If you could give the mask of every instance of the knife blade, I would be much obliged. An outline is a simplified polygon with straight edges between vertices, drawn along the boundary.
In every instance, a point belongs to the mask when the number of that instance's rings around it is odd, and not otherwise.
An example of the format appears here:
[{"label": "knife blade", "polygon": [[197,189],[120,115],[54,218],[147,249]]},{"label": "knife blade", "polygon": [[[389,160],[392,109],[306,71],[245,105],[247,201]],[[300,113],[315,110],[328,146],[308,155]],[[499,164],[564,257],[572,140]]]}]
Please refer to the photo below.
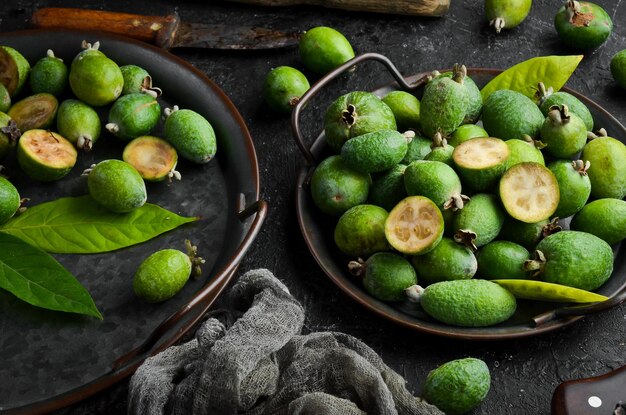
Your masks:
[{"label": "knife blade", "polygon": [[235,50],[262,49],[283,48],[297,45],[301,34],[296,32],[285,32],[264,28],[182,22],[176,13],[165,16],[151,16],[95,10],[72,8],[40,8],[34,12],[31,18],[31,25],[37,28],[52,28],[102,31],[126,36],[154,44],[165,49],[181,47]]}]

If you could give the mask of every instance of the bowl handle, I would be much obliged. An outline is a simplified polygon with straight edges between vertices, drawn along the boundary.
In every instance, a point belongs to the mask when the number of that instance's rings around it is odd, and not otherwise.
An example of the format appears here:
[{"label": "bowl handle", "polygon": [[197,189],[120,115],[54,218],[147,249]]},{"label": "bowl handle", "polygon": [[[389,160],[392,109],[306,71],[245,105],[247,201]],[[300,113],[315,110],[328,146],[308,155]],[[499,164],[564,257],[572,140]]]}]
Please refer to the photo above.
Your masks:
[{"label": "bowl handle", "polygon": [[605,311],[621,304],[626,300],[626,286],[621,291],[604,301],[587,305],[571,306],[549,311],[536,316],[533,319],[536,326],[540,326],[559,318],[568,317],[584,316],[589,314],[593,314]]},{"label": "bowl handle", "polygon": [[293,136],[309,167],[313,167],[317,164],[315,158],[306,144],[300,128],[300,114],[307,102],[312,98],[327,84],[341,74],[349,70],[359,63],[370,60],[377,61],[383,64],[391,74],[402,89],[409,91],[415,90],[421,86],[426,82],[426,77],[421,78],[413,83],[408,83],[391,61],[386,56],[375,53],[365,53],[350,60],[325,75],[314,84],[310,88],[300,99],[297,104],[293,109],[291,116],[291,126]]},{"label": "bowl handle", "polygon": [[190,327],[202,318],[225,287],[258,234],[267,216],[268,204],[265,200],[258,200],[238,213],[238,219],[243,222],[254,213],[257,213],[247,233],[238,248],[225,266],[217,272],[216,276],[206,285],[186,304],[155,328],[148,338],[139,346],[116,360],[111,366],[114,371],[128,370],[124,367],[133,363],[135,370],[144,359],[147,352],[154,355],[168,347],[182,335],[182,331],[173,341],[161,345],[154,350],[150,350],[159,340],[162,336],[174,327],[188,314],[202,306],[201,311],[192,316],[190,320],[185,323],[185,327]]}]

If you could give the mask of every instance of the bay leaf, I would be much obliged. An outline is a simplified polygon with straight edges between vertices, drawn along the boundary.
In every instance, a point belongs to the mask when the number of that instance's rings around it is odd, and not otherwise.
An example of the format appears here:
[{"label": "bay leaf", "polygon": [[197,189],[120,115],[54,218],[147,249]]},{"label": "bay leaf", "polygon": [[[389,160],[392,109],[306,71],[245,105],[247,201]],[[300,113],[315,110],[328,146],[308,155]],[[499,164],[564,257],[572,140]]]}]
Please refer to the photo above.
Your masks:
[{"label": "bay leaf", "polygon": [[7,290],[20,299],[35,306],[52,310],[76,313],[87,315],[102,319],[101,315],[87,290],[65,268],[46,252],[30,245],[19,238],[5,233],[0,233],[0,288]]},{"label": "bay leaf", "polygon": [[0,231],[20,238],[30,244],[50,253],[79,254],[108,252],[140,243],[190,222],[196,221],[198,217],[183,217],[153,204],[147,203],[139,208],[127,213],[113,213],[102,207],[89,196],[63,198],[33,206],[0,227]]},{"label": "bay leaf", "polygon": [[491,80],[481,91],[483,102],[492,93],[498,90],[505,89],[513,90],[519,92],[536,101],[535,95],[537,86],[539,82],[543,82],[546,88],[552,87],[555,92],[560,90],[568,80],[582,59],[584,55],[572,55],[570,56],[549,56],[535,57],[515,65],[501,73]]}]

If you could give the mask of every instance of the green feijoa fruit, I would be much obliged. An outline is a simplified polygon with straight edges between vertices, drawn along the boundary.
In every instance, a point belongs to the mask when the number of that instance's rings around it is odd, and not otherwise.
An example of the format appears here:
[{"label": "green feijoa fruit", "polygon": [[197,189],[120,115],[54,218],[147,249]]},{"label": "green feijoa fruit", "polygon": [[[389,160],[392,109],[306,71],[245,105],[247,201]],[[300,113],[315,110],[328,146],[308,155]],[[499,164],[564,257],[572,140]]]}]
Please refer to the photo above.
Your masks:
[{"label": "green feijoa fruit", "polygon": [[13,48],[8,46],[0,46],[0,81],[6,88],[12,98],[19,94],[28,79],[31,68],[29,63],[26,59],[20,52]]},{"label": "green feijoa fruit", "polygon": [[184,287],[192,273],[196,276],[201,274],[200,264],[204,263],[203,259],[197,256],[195,246],[191,246],[190,242],[186,241],[188,253],[187,254],[175,249],[166,249],[155,252],[142,261],[134,276],[133,283],[133,289],[136,295],[145,301],[152,303],[164,301],[173,297]]},{"label": "green feijoa fruit", "polygon": [[529,280],[524,279],[520,280],[515,280],[510,279],[506,280],[491,280],[509,290],[517,298],[538,301],[587,303],[604,301],[608,299],[606,296],[587,291],[558,284],[549,283],[541,281]]},{"label": "green feijoa fruit", "polygon": [[433,284],[425,288],[419,299],[422,308],[432,317],[446,324],[464,327],[485,327],[495,325],[508,319],[514,314],[517,304],[515,298],[509,291],[497,284],[487,280],[473,279],[463,280],[445,281]]},{"label": "green feijoa fruit", "polygon": [[449,145],[455,147],[464,142],[469,140],[473,138],[489,137],[489,134],[481,127],[475,124],[463,124],[456,129],[450,136],[447,140]]},{"label": "green feijoa fruit", "polygon": [[[468,96],[468,107],[462,124],[475,124],[479,119],[482,111],[483,101],[480,90],[474,81],[470,77],[466,75],[463,80],[463,85],[466,89]],[[447,72],[441,75],[450,78],[453,76],[453,72]],[[461,70],[459,66],[455,64],[455,71]]]},{"label": "green feijoa fruit", "polygon": [[351,261],[349,264],[349,270],[353,275],[363,277],[363,284],[367,292],[376,298],[383,301],[402,301],[406,299],[405,289],[417,284],[417,279],[415,271],[409,262],[405,259],[397,254],[385,252],[378,252],[369,257],[367,261]]},{"label": "green feijoa fruit", "polygon": [[510,90],[499,90],[489,95],[483,106],[482,119],[484,129],[489,133],[491,137],[496,137],[503,140],[516,139],[522,139],[525,134],[533,138],[537,137],[545,119],[538,107],[531,99],[519,92]]},{"label": "green feijoa fruit", "polygon": [[525,263],[525,269],[533,272],[533,276],[547,282],[559,284],[590,291],[597,289],[610,277],[613,269],[613,253],[609,244],[596,236],[589,233],[578,231],[561,231],[545,238],[537,245],[534,258]]},{"label": "green feijoa fruit", "polygon": [[610,198],[623,199],[626,195],[626,146],[620,141],[610,137],[598,137],[587,143],[584,148],[580,158],[586,162],[590,161],[590,166],[587,171],[592,186],[591,195],[596,198]]},{"label": "green feijoa fruit", "polygon": [[48,49],[46,57],[42,58],[32,67],[29,80],[30,86],[33,93],[49,93],[55,96],[61,95],[67,87],[68,81],[68,69],[63,60],[55,56],[52,50]]},{"label": "green feijoa fruit", "polygon": [[454,164],[464,184],[476,191],[484,191],[494,187],[497,182],[506,170],[510,152],[508,147],[505,142],[497,138],[488,137],[486,138],[477,138],[466,141],[455,147],[452,156]]},{"label": "green feijoa fruit", "polygon": [[363,173],[373,173],[385,171],[400,163],[407,153],[408,145],[407,141],[412,139],[411,135],[406,136],[394,130],[383,130],[362,135],[352,138],[345,142],[341,149],[341,156],[347,166]]},{"label": "green feijoa fruit", "polygon": [[595,48],[604,43],[612,32],[613,26],[612,20],[605,10],[595,3],[570,0],[562,7],[561,7],[555,16],[554,23],[557,32],[561,40],[567,45],[573,48],[581,50],[587,50]]},{"label": "green feijoa fruit", "polygon": [[21,133],[17,127],[17,124],[6,114],[0,111],[0,159],[7,155],[12,148],[14,148],[21,134]]},{"label": "green feijoa fruit", "polygon": [[161,111],[158,101],[152,95],[141,93],[135,93],[122,96],[113,103],[108,115],[108,123],[104,126],[108,131],[124,141],[127,141],[139,136],[147,135],[155,127],[159,120]]},{"label": "green feijoa fruit", "polygon": [[594,120],[587,106],[574,96],[566,92],[560,91],[554,93],[550,87],[547,91],[546,89],[544,83],[539,83],[537,95],[539,102],[540,109],[544,116],[548,116],[551,106],[558,106],[567,105],[570,112],[578,116],[583,120],[588,131],[592,131],[594,126]]},{"label": "green feijoa fruit", "polygon": [[4,85],[0,83],[0,112],[7,113],[11,105],[11,99],[10,95],[8,91]]},{"label": "green feijoa fruit", "polygon": [[490,280],[497,279],[524,279],[529,276],[528,272],[524,269],[524,262],[530,259],[530,254],[528,250],[522,246],[513,242],[505,241],[492,241],[481,248],[478,252],[478,266],[477,277]]},{"label": "green feijoa fruit", "polygon": [[398,203],[390,212],[384,226],[384,233],[389,244],[398,251],[405,254],[416,255],[428,252],[436,247],[443,237],[444,221],[440,209],[429,199],[422,196],[409,196]]},{"label": "green feijoa fruit", "polygon": [[77,161],[77,152],[73,144],[59,134],[48,130],[36,129],[26,131],[22,134],[18,142],[17,149],[17,159],[21,168],[30,178],[40,181],[53,181],[61,178],[68,174]]},{"label": "green feijoa fruit", "polygon": [[69,99],[62,102],[58,109],[57,118],[57,128],[60,134],[76,145],[76,147],[85,151],[90,151],[100,135],[101,131],[101,124],[100,119],[96,111],[88,105],[78,100],[73,99]]},{"label": "green feijoa fruit", "polygon": [[0,224],[7,222],[12,217],[13,217],[20,207],[21,203],[20,195],[14,185],[4,177],[0,176]]},{"label": "green feijoa fruit", "polygon": [[489,194],[480,193],[472,196],[469,202],[466,202],[465,206],[455,214],[453,225],[455,241],[462,243],[469,247],[474,251],[478,248],[494,240],[502,228],[506,216],[500,205],[500,203],[496,196]]},{"label": "green feijoa fruit", "polygon": [[287,66],[281,66],[271,70],[266,77],[263,86],[263,96],[266,102],[274,111],[286,113],[290,113],[292,109],[298,102],[300,98],[310,87],[308,80],[303,73],[294,68]]},{"label": "green feijoa fruit", "polygon": [[431,147],[433,143],[432,139],[424,138],[426,137],[416,136],[408,143],[407,153],[402,161],[402,163],[408,164],[416,160],[423,160],[426,155],[432,151]]},{"label": "green feijoa fruit", "polygon": [[322,212],[332,215],[339,215],[351,208],[364,203],[367,199],[370,188],[371,179],[369,174],[360,173],[348,167],[339,155],[335,155],[329,157],[321,162],[316,168],[311,178],[310,184],[312,197],[315,204]]},{"label": "green feijoa fruit", "polygon": [[585,206],[591,192],[591,183],[587,174],[588,165],[586,167],[582,160],[573,161],[567,160],[556,160],[547,166],[553,173],[558,183],[560,196],[558,205],[554,215],[560,218],[564,218],[573,215]]},{"label": "green feijoa fruit", "polygon": [[515,27],[522,23],[529,13],[532,4],[532,0],[485,0],[485,14],[490,25],[494,27],[497,33],[500,33],[502,29],[510,29]]},{"label": "green feijoa fruit", "polygon": [[420,117],[421,131],[428,137],[434,137],[435,133],[439,132],[445,136],[450,134],[462,124],[468,111],[469,101],[467,90],[464,85],[464,79],[466,75],[466,71],[464,65],[455,71],[451,78],[442,76],[435,78],[426,85],[421,102]]},{"label": "green feijoa fruit", "polygon": [[451,166],[453,165],[453,160],[452,156],[454,149],[454,147],[448,144],[446,139],[442,137],[440,133],[436,133],[433,139],[433,143],[431,147],[431,152],[427,154],[424,158],[424,160],[433,161],[437,161],[445,163]]},{"label": "green feijoa fruit", "polygon": [[180,174],[175,169],[178,160],[178,156],[175,149],[166,141],[160,138],[152,136],[140,136],[130,141],[123,150],[123,160],[135,168],[143,179],[147,181],[161,181],[166,178],[173,179],[171,178],[181,179]]},{"label": "green feijoa fruit", "polygon": [[473,277],[477,270],[477,263],[476,258],[471,250],[465,246],[460,244],[449,238],[444,237],[438,245],[432,250],[424,254],[411,257],[411,260],[421,284],[431,284],[442,281],[469,279]]},{"label": "green feijoa fruit", "polygon": [[404,91],[392,91],[382,98],[382,101],[388,105],[392,111],[394,115],[398,129],[403,132],[409,129],[419,129],[420,111],[420,101],[413,95]]},{"label": "green feijoa fruit", "polygon": [[524,162],[511,167],[502,177],[499,184],[499,195],[505,209],[510,216],[518,220],[528,223],[535,223],[552,217],[560,201],[559,184],[553,173],[546,167],[538,163]]},{"label": "green feijoa fruit", "polygon": [[545,161],[542,153],[533,139],[526,135],[524,140],[516,139],[511,139],[504,142],[509,147],[509,155],[506,166],[507,169],[517,164],[524,162],[535,162],[545,166]]},{"label": "green feijoa fruit", "polygon": [[340,251],[351,256],[368,256],[377,252],[389,250],[389,245],[385,237],[385,222],[388,216],[388,212],[384,209],[377,206],[365,204],[361,204],[351,208],[344,213],[339,219],[335,228],[334,235],[335,242]]},{"label": "green feijoa fruit", "polygon": [[611,73],[614,79],[621,87],[626,89],[626,49],[625,49],[615,54],[611,60],[610,67]]},{"label": "green feijoa fruit", "polygon": [[327,73],[351,59],[355,56],[352,46],[345,36],[335,29],[329,27],[319,26],[311,29],[305,32],[300,39],[299,46],[299,51],[300,57],[306,68],[320,75]]},{"label": "green feijoa fruit", "polygon": [[590,233],[602,239],[611,245],[617,243],[626,238],[626,201],[612,198],[606,198],[593,201],[583,207],[573,218],[570,224],[570,229]]},{"label": "green feijoa fruit", "polygon": [[152,79],[148,72],[143,68],[136,65],[124,65],[119,67],[124,81],[121,95],[125,95],[135,93],[145,93],[149,91],[153,91],[153,97],[156,93],[157,96],[161,95],[161,90],[152,86]]},{"label": "green feijoa fruit", "polygon": [[551,155],[557,158],[570,158],[579,153],[583,148],[587,141],[587,130],[585,124],[581,118],[570,112],[567,105],[561,106],[552,106],[544,122],[540,132],[542,141],[546,146],[544,150]]},{"label": "green feijoa fruit", "polygon": [[457,210],[462,208],[467,198],[461,194],[462,187],[461,182],[457,174],[451,167],[444,163],[436,161],[417,160],[409,164],[404,173],[404,183],[407,195],[411,196],[415,195],[424,196],[428,198],[435,203],[440,210],[449,209]]},{"label": "green feijoa fruit", "polygon": [[74,59],[70,67],[69,82],[72,91],[78,99],[92,106],[103,106],[113,102],[120,96],[124,85],[124,78],[118,65],[102,53],[93,49],[88,49],[79,53]]},{"label": "green feijoa fruit", "polygon": [[116,213],[122,213],[129,212],[144,205],[146,201],[147,196],[145,184],[142,178],[135,168],[129,164],[120,160],[110,159],[101,162],[91,168],[88,172],[87,178],[89,193],[94,200],[107,209]]},{"label": "green feijoa fruit", "polygon": [[17,127],[22,131],[34,129],[46,129],[52,125],[56,116],[58,107],[58,102],[54,95],[47,93],[40,93],[25,98],[13,104],[8,113],[9,116],[17,123]]},{"label": "green feijoa fruit", "polygon": [[474,358],[464,358],[447,362],[429,373],[422,388],[422,397],[428,402],[450,415],[460,415],[466,413],[480,405],[490,389],[491,379],[489,369],[484,361]]},{"label": "green feijoa fruit", "polygon": [[557,217],[552,222],[547,219],[534,223],[526,223],[515,219],[507,215],[498,239],[509,241],[519,244],[529,250],[533,250],[539,241],[550,234],[555,233],[561,230]]},{"label": "green feijoa fruit", "polygon": [[397,126],[393,112],[382,100],[372,93],[359,91],[355,91],[341,96],[332,103],[326,111],[324,121],[326,141],[331,149],[338,153],[343,145],[348,139],[365,134],[383,130],[396,130]]},{"label": "green feijoa fruit", "polygon": [[374,180],[371,186],[369,194],[369,203],[380,206],[387,210],[391,210],[398,202],[407,196],[404,181],[404,173],[407,167],[406,165],[398,164]]},{"label": "green feijoa fruit", "polygon": [[167,116],[164,127],[165,139],[172,144],[180,156],[190,161],[201,164],[205,164],[212,160],[216,153],[217,149],[216,137],[212,126],[202,115],[194,111],[187,109],[179,110],[175,105],[172,110],[166,109],[165,112]]}]

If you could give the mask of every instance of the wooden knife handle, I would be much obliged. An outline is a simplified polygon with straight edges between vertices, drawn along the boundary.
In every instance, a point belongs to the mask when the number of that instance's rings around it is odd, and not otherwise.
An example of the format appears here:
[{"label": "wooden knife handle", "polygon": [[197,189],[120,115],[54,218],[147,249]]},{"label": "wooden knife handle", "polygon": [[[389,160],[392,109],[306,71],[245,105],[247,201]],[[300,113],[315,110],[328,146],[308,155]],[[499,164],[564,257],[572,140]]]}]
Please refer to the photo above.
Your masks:
[{"label": "wooden knife handle", "polygon": [[179,17],[175,14],[164,16],[149,16],[75,8],[41,8],[34,12],[31,19],[31,24],[38,28],[54,28],[103,31],[130,37],[155,44],[160,47],[169,48],[172,44],[180,23]]},{"label": "wooden knife handle", "polygon": [[347,10],[382,13],[427,16],[441,16],[445,14],[449,8],[451,0],[388,0],[384,1],[378,0],[226,0],[244,3],[265,6],[284,6],[307,5],[314,5]]}]

